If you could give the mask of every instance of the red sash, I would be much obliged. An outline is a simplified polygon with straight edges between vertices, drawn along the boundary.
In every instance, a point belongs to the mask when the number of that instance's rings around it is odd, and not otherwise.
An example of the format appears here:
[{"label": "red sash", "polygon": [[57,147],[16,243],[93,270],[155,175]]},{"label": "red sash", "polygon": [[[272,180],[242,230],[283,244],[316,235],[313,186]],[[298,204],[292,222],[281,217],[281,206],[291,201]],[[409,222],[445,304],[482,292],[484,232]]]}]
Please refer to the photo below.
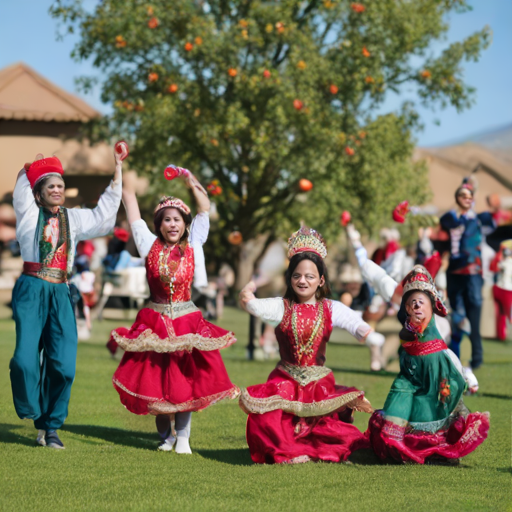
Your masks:
[{"label": "red sash", "polygon": [[402,342],[402,346],[409,355],[416,356],[422,356],[434,353],[439,352],[448,348],[444,341],[441,339],[435,339],[430,341],[424,342],[413,341],[409,342]]},{"label": "red sash", "polygon": [[24,262],[23,267],[23,274],[42,279],[51,283],[58,284],[67,282],[67,271],[59,268],[45,266],[39,263],[33,262]]}]

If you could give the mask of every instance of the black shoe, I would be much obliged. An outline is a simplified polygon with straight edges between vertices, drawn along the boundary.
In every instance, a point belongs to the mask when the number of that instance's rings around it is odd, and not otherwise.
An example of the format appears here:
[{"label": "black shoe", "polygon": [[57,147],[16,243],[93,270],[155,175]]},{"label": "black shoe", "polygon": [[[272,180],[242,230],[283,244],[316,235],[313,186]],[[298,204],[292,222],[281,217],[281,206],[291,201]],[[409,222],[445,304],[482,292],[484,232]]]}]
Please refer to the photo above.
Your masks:
[{"label": "black shoe", "polygon": [[47,447],[57,449],[65,449],[65,447],[55,430],[48,430],[45,437],[46,445]]}]

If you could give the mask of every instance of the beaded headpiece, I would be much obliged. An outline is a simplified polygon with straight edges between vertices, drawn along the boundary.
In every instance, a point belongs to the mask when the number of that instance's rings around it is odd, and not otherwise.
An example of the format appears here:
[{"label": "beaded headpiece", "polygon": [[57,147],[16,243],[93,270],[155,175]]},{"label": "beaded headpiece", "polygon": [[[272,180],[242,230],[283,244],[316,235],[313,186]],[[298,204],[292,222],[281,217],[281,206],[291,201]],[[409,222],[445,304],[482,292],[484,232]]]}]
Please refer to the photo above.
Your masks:
[{"label": "beaded headpiece", "polygon": [[163,209],[168,208],[175,208],[179,210],[186,215],[190,214],[190,209],[181,199],[170,196],[163,196],[154,211],[154,214]]},{"label": "beaded headpiece", "polygon": [[57,157],[47,157],[33,162],[30,166],[26,173],[26,174],[32,189],[43,178],[51,176],[57,176],[62,179],[64,172],[61,162]]},{"label": "beaded headpiece", "polygon": [[[420,291],[425,293],[433,299],[434,309],[435,313],[443,317],[447,315],[447,310],[431,276],[429,272],[421,265],[415,265],[411,271],[406,275],[402,282],[403,288],[403,298],[409,291]],[[405,307],[405,305],[402,298],[402,306]]]},{"label": "beaded headpiece", "polygon": [[292,234],[288,241],[288,258],[291,259],[296,254],[303,252],[312,252],[317,254],[323,258],[327,257],[327,250],[325,242],[321,234],[317,232],[317,231],[306,226],[302,226],[299,230]]}]

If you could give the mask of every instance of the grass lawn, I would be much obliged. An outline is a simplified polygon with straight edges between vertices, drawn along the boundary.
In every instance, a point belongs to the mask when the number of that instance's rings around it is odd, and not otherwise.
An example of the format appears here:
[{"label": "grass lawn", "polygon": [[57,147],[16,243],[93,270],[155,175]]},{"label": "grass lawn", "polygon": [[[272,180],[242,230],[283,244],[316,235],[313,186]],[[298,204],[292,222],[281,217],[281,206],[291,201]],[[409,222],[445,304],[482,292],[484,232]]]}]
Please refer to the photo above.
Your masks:
[{"label": "grass lawn", "polygon": [[[478,371],[481,393],[464,399],[470,410],[491,411],[491,428],[488,440],[457,467],[401,465],[384,465],[368,450],[352,456],[353,465],[321,463],[274,466],[252,464],[245,440],[245,416],[236,401],[221,403],[193,416],[191,443],[193,456],[158,452],[153,416],[134,416],[123,408],[110,380],[118,362],[111,359],[104,346],[110,329],[129,322],[107,320],[95,324],[92,341],[79,344],[76,380],[73,387],[68,418],[61,434],[67,450],[59,451],[35,447],[35,431],[31,422],[19,420],[12,405],[8,365],[15,346],[14,324],[9,320],[0,320],[0,511],[141,510],[207,511],[332,511],[493,511],[512,510],[511,460],[512,346],[496,342],[484,342],[486,364]],[[374,374],[370,373],[367,348],[354,344],[330,344],[327,354],[327,365],[334,369],[337,382],[363,389],[374,407],[381,408],[394,375],[390,373]],[[222,352],[230,377],[241,387],[265,381],[275,362],[249,362],[245,360],[248,320],[244,313],[228,308],[222,326],[236,331],[238,343]],[[356,426],[365,430],[369,415],[356,413]],[[467,358],[470,343],[466,340],[463,355]]]}]

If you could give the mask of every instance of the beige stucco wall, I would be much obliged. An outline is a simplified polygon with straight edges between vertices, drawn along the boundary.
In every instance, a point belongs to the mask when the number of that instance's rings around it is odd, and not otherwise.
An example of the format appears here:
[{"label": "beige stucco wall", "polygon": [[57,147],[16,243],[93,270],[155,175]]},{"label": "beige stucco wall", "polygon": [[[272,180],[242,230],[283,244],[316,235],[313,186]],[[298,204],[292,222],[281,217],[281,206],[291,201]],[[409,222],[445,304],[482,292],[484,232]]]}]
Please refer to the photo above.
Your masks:
[{"label": "beige stucco wall", "polygon": [[51,155],[62,147],[63,142],[57,138],[53,137],[43,137],[23,136],[24,135],[11,136],[5,135],[0,137],[0,199],[5,194],[13,190],[17,175],[19,171],[23,166],[25,162],[32,161],[38,153],[42,153],[46,156]]}]

